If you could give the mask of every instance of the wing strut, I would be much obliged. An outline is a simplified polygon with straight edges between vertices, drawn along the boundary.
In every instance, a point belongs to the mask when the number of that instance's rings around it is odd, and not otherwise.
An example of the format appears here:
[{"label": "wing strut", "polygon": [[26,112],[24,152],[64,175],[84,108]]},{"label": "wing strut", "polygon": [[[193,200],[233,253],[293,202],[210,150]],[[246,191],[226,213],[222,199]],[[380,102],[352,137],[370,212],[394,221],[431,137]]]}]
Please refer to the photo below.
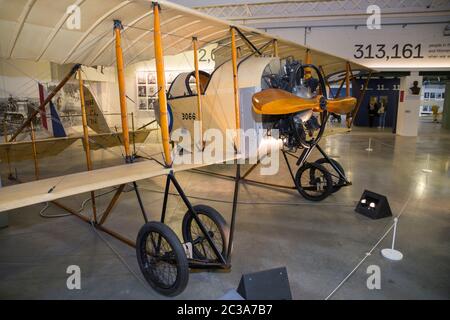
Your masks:
[{"label": "wing strut", "polygon": [[154,42],[155,58],[157,78],[158,90],[158,94],[160,113],[160,121],[162,140],[166,167],[172,167],[172,159],[170,151],[169,140],[168,112],[167,109],[167,100],[165,84],[165,77],[164,60],[162,44],[160,24],[160,8],[158,3],[153,3],[154,23]]},{"label": "wing strut", "polygon": [[115,45],[116,53],[117,75],[118,79],[119,95],[120,101],[121,121],[122,127],[123,141],[125,152],[126,162],[128,163],[132,161],[130,149],[128,124],[126,99],[125,88],[124,66],[123,59],[123,54],[121,44],[121,31],[123,28],[122,23],[118,20],[114,20]]},{"label": "wing strut", "polygon": [[38,180],[39,178],[39,168],[37,154],[36,142],[35,129],[33,123],[34,122],[30,122],[30,133],[32,144],[32,148],[34,163],[35,175],[35,179]]},{"label": "wing strut", "polygon": [[273,51],[274,57],[279,57],[278,41],[279,40],[274,39],[273,42]]},{"label": "wing strut", "polygon": [[203,137],[202,108],[202,104],[201,97],[202,93],[200,85],[199,63],[198,62],[198,41],[197,37],[193,37],[193,46],[194,58],[195,76],[197,95],[197,109],[200,132],[200,144],[202,150],[204,145]]},{"label": "wing strut", "polygon": [[350,95],[350,64],[348,61],[346,64],[346,74],[345,78],[346,88],[346,97],[349,97]]},{"label": "wing strut", "polygon": [[[312,64],[312,54],[310,50],[308,48],[306,51],[305,60],[305,64]],[[307,79],[311,78],[311,68],[305,68],[304,70],[305,76],[304,74],[305,79]]]},{"label": "wing strut", "polygon": [[234,98],[236,129],[236,142],[235,140],[237,150],[239,150],[240,142],[240,109],[239,102],[238,79],[237,56],[235,28],[234,30],[233,26],[230,30],[231,36],[231,46],[232,62],[233,82],[234,94]]},{"label": "wing strut", "polygon": [[[84,145],[85,149],[86,161],[88,171],[92,171],[92,164],[90,147],[87,120],[85,102],[84,88],[82,74],[80,69],[78,70],[79,86],[80,95],[81,111],[82,116],[83,136]],[[96,209],[95,196],[95,191],[91,191],[91,197],[93,213],[93,217],[95,224],[97,221]]]}]

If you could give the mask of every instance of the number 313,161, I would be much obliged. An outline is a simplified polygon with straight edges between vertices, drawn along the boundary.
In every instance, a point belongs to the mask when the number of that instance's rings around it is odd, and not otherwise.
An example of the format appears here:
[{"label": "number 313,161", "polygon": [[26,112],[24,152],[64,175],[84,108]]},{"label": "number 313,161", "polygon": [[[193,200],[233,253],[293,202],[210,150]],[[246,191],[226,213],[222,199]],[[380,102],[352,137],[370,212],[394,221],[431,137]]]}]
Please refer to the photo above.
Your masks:
[{"label": "number 313,161", "polygon": [[394,59],[421,59],[425,57],[421,53],[422,48],[420,44],[414,45],[409,43],[402,46],[396,44],[390,48],[387,48],[385,44],[378,44],[374,45],[370,44],[369,45],[357,44],[354,46],[355,48],[354,58],[359,59],[387,59],[385,60]]}]

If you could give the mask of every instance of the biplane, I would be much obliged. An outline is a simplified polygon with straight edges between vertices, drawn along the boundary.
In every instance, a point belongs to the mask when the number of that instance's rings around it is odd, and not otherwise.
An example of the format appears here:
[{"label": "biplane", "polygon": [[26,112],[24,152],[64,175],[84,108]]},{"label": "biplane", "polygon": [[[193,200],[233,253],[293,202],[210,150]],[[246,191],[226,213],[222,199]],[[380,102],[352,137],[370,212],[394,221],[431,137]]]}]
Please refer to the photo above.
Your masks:
[{"label": "biplane", "polygon": [[[89,147],[85,148],[88,171],[0,188],[0,212],[44,202],[52,202],[99,229],[135,248],[139,266],[147,282],[158,292],[171,297],[182,292],[188,284],[189,269],[230,269],[238,200],[239,186],[250,172],[241,175],[240,160],[250,157],[245,151],[245,140],[241,144],[240,129],[261,128],[280,131],[279,141],[285,158],[289,155],[296,156],[299,169],[295,177],[289,167],[297,189],[313,200],[317,200],[349,183],[340,164],[328,157],[318,144],[324,133],[329,113],[356,114],[359,102],[349,94],[350,81],[356,79],[351,70],[362,70],[370,75],[370,70],[360,65],[245,26],[236,25],[166,1],[82,0],[75,1],[83,17],[82,29],[73,30],[66,27],[65,22],[73,13],[65,9],[74,2],[67,0],[54,2],[21,0],[2,3],[1,32],[1,57],[6,58],[50,61],[61,64],[73,64],[72,69],[40,105],[41,110],[76,72],[80,81],[81,109],[85,115],[83,84],[79,66],[116,66],[125,159],[124,165],[92,170]],[[177,172],[202,168],[216,163],[212,161],[196,164],[173,164],[180,150],[174,146],[173,133],[178,129],[193,131],[194,120],[199,120],[202,132],[214,127],[220,131],[231,129],[237,133],[231,138],[235,153],[224,161],[234,163],[236,170],[231,220],[229,225],[219,212],[209,206],[191,203],[175,176]],[[125,63],[155,59],[158,93],[157,119],[160,127],[164,163],[149,160],[137,162],[130,150],[126,93],[124,73]],[[132,184],[144,223],[134,241],[104,225],[127,184]],[[139,190],[138,181],[166,175],[166,182],[160,221],[149,221]],[[194,56],[194,71],[179,75],[167,90],[165,79],[164,57],[191,51]],[[171,228],[165,224],[170,185],[175,187],[187,209],[182,222],[183,243]],[[87,192],[91,192],[92,204],[91,214],[82,214],[62,204],[59,199]],[[198,49],[213,43],[217,44],[214,54],[216,59],[216,69],[210,75],[198,69]],[[95,190],[118,186],[106,210],[100,213],[95,206]],[[326,75],[344,73],[339,91],[346,85],[345,97],[329,97],[330,90]],[[315,147],[325,156],[319,161],[310,163],[306,161]],[[83,120],[85,146],[89,146],[87,123]],[[38,110],[24,122],[23,129],[38,115]],[[124,47],[121,40],[125,34],[130,43]],[[202,150],[204,141],[190,147]],[[300,156],[294,155],[297,149],[304,150]],[[331,170],[338,173],[332,176]]]}]

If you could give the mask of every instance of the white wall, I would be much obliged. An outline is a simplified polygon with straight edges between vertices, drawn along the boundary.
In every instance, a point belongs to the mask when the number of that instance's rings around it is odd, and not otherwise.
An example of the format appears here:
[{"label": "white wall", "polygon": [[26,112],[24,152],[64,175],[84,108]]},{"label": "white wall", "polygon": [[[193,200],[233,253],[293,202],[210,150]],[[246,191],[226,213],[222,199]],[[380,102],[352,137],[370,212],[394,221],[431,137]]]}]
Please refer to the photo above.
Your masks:
[{"label": "white wall", "polygon": [[[397,118],[397,125],[396,134],[403,136],[417,136],[418,134],[419,115],[420,107],[421,102],[420,95],[412,95],[409,90],[413,85],[413,81],[418,81],[418,86],[422,88],[422,77],[417,74],[412,73],[411,76],[405,77],[400,78],[400,89],[398,109]],[[403,102],[402,99],[402,94],[403,96]]]},{"label": "white wall", "polygon": [[0,98],[7,98],[11,95],[20,98],[38,98],[38,86],[36,80],[46,83],[51,81],[51,72],[50,63],[46,62],[41,62],[37,63],[23,60],[0,59]]}]

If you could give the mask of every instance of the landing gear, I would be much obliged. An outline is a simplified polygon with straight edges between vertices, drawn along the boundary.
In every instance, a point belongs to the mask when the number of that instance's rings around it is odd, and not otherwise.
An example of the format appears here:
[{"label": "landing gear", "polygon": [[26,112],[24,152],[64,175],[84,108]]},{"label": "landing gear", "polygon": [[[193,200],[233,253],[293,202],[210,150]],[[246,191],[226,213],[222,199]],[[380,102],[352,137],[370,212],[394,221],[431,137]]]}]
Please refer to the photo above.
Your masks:
[{"label": "landing gear", "polygon": [[[187,285],[189,277],[189,269],[216,269],[229,270],[231,266],[231,252],[235,222],[237,203],[237,196],[239,189],[240,165],[238,164],[236,175],[235,188],[230,228],[220,213],[211,207],[204,205],[197,205],[193,206],[183,191],[172,171],[167,176],[163,204],[160,222],[148,222],[141,227],[136,242],[136,253],[140,268],[150,286],[162,295],[173,296],[180,294]],[[183,245],[173,230],[164,224],[170,188],[172,183],[188,210],[184,216],[182,224],[182,232],[184,243]]]},{"label": "landing gear", "polygon": [[136,254],[140,268],[145,278],[152,288],[163,295],[170,296],[174,296],[179,294],[186,288],[189,277],[189,267],[187,258],[182,245],[176,234],[165,224],[158,222],[149,222],[142,226],[137,237],[136,246]]},{"label": "landing gear", "polygon": [[[193,207],[206,229],[213,242],[223,256],[227,255],[229,232],[229,227],[222,215],[213,208],[205,205],[197,205]],[[211,246],[206,239],[198,225],[188,210],[183,218],[182,227],[183,241],[192,243],[193,258],[210,262],[218,262],[213,250]]]},{"label": "landing gear", "polygon": [[323,200],[327,197],[332,193],[332,180],[331,175],[322,165],[315,163],[304,163],[299,169],[296,174],[295,179],[296,188],[301,195],[306,199],[312,201],[319,201]]},{"label": "landing gear", "polygon": [[332,178],[332,193],[334,193],[340,190],[342,186],[345,186],[347,182],[344,177],[345,177],[345,172],[343,168],[340,164],[340,163],[333,159],[329,158],[327,159],[325,158],[321,158],[317,160],[316,159],[315,163],[323,166],[330,174]]}]

